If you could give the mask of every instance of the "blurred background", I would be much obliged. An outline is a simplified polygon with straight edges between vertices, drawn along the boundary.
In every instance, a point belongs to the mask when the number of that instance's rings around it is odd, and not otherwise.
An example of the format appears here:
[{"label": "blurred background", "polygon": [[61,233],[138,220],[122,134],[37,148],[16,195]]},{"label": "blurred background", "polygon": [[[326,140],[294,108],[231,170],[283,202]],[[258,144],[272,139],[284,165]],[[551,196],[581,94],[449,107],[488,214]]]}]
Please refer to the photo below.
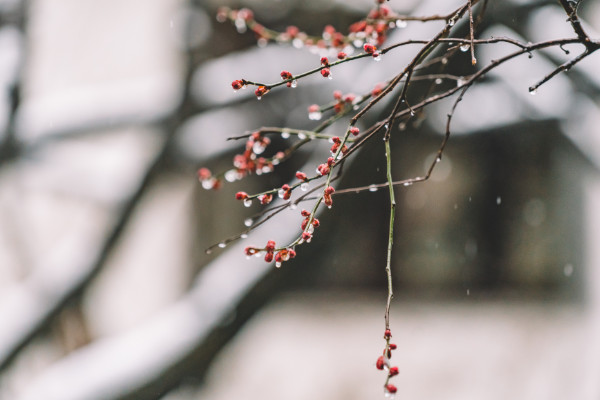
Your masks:
[{"label": "blurred background", "polygon": [[[272,82],[284,68],[295,74],[316,66],[318,54],[273,44],[258,46],[252,34],[239,34],[231,24],[218,24],[214,17],[219,6],[250,7],[262,23],[280,31],[293,24],[317,36],[328,23],[342,31],[371,9],[372,0],[291,1],[283,0],[218,1],[212,0],[0,0],[0,400],[193,399],[350,399],[381,398],[384,375],[373,366],[383,347],[388,200],[386,191],[336,196],[334,208],[323,212],[315,240],[279,271],[258,259],[246,260],[241,248],[273,239],[282,244],[298,233],[299,212],[285,212],[240,242],[206,255],[205,248],[245,229],[244,221],[260,208],[246,209],[232,198],[239,189],[253,193],[289,182],[297,170],[312,171],[327,155],[317,144],[305,148],[271,174],[249,178],[215,192],[203,190],[195,177],[199,166],[225,171],[244,144],[225,140],[261,126],[315,127],[305,114],[308,104],[330,102],[332,90],[361,93],[394,75],[418,48],[400,49],[378,63],[362,59],[335,69],[333,81],[309,76],[293,90],[275,90],[259,102],[250,90],[233,93],[229,82],[241,78]],[[526,89],[582,48],[540,52],[500,67],[471,89],[456,111],[451,141],[429,182],[399,189],[393,269],[395,288],[391,322],[397,349],[392,360],[400,369],[398,399],[600,399],[600,127],[600,58],[595,54],[530,95]],[[491,1],[478,37],[507,35],[527,42],[574,36],[558,1]],[[440,144],[451,102],[439,102],[392,137],[394,175],[397,180],[423,174]],[[338,188],[385,182],[383,142],[375,140],[351,160]],[[417,15],[446,14],[462,2],[390,0],[392,9]],[[390,40],[429,39],[442,25],[410,22]],[[580,13],[594,39],[600,24],[600,2],[581,2]],[[479,66],[512,50],[508,45],[476,48]],[[466,52],[448,67],[458,76],[474,73]],[[386,108],[385,103],[364,122],[375,122]],[[273,138],[273,152],[286,147],[286,140]],[[458,24],[456,34],[466,34],[466,26]]]}]

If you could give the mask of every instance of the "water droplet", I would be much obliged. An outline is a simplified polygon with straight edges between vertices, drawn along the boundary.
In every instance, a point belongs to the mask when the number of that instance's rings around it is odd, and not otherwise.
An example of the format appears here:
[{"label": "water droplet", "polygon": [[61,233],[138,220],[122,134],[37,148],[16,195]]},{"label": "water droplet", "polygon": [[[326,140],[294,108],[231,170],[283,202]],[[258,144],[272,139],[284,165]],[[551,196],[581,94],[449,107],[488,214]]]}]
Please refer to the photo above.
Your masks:
[{"label": "water droplet", "polygon": [[297,38],[294,38],[292,42],[292,46],[298,49],[303,47],[304,45],[303,41],[301,39]]},{"label": "water droplet", "polygon": [[309,188],[309,184],[306,182],[305,182],[300,185],[301,192],[302,191],[307,191]]},{"label": "water droplet", "polygon": [[232,183],[230,182],[234,182],[237,180],[238,174],[237,170],[233,169],[231,169],[226,172],[224,176],[226,181]]},{"label": "water droplet", "polygon": [[332,205],[328,205],[327,208],[330,209],[332,208]]},{"label": "water droplet", "polygon": [[412,184],[414,183],[411,181],[407,181],[409,182],[406,182],[402,185],[406,187],[413,185]]},{"label": "water droplet", "polygon": [[529,91],[530,95],[535,96],[537,93],[537,89],[533,88],[530,88]]},{"label": "water droplet", "polygon": [[207,249],[206,251],[205,249],[205,254],[211,254],[212,252],[212,250],[211,249]]},{"label": "water droplet", "polygon": [[[247,198],[243,200],[243,205],[246,207],[250,207],[252,204],[252,199]],[[250,221],[251,223],[251,220]]]},{"label": "water droplet", "polygon": [[459,77],[456,82],[458,87],[463,86],[465,84],[465,80],[464,77]]},{"label": "water droplet", "polygon": [[276,262],[275,265],[276,268],[280,268],[282,266],[282,262]]},{"label": "water droplet", "polygon": [[574,268],[572,264],[566,264],[563,271],[565,276],[569,277],[573,274]]},{"label": "water droplet", "polygon": [[410,113],[410,115],[414,117],[415,115],[414,109],[413,111],[411,108]]},{"label": "water droplet", "polygon": [[405,28],[407,25],[407,21],[399,19],[395,21],[395,23],[398,28]]},{"label": "water droplet", "polygon": [[296,88],[298,83],[297,80],[292,80],[291,82],[291,86],[292,88]]},{"label": "water droplet", "polygon": [[262,98],[262,96],[256,96],[257,100],[261,100]]},{"label": "water droplet", "polygon": [[385,123],[387,124],[384,124],[384,129],[387,130],[389,129],[389,123]]},{"label": "water droplet", "polygon": [[219,248],[224,248],[226,247],[226,243],[224,242],[220,242],[218,245]]},{"label": "water droplet", "polygon": [[281,133],[281,137],[284,139],[288,139],[290,137],[290,133],[286,131],[284,131]]},{"label": "water droplet", "polygon": [[319,120],[322,118],[322,114],[321,111],[312,111],[314,112],[309,112],[309,116],[308,114],[310,120]]},{"label": "water droplet", "polygon": [[330,73],[327,78],[327,79],[332,80],[333,78],[331,73]]},{"label": "water droplet", "polygon": [[298,138],[302,140],[306,139],[306,134],[305,134],[301,132],[298,134]]},{"label": "water droplet", "polygon": [[502,200],[500,196],[499,195],[496,199],[496,204],[499,205],[501,204]]},{"label": "water droplet", "polygon": [[260,154],[264,152],[266,147],[262,142],[254,142],[252,149],[255,154]]},{"label": "water droplet", "polygon": [[435,162],[437,163],[441,162],[442,158],[441,156],[437,156]]},{"label": "water droplet", "polygon": [[203,188],[207,190],[209,190],[213,188],[216,181],[214,178],[208,178],[210,179],[202,180],[201,183]]},{"label": "water droplet", "polygon": [[235,26],[238,33],[245,33],[247,29],[247,26],[245,20],[241,18],[239,18],[235,20]]},{"label": "water droplet", "polygon": [[279,198],[283,198],[285,194],[285,191],[283,189],[279,189],[278,192],[278,196]]},{"label": "water droplet", "polygon": [[445,65],[446,64],[448,63],[448,59],[444,57],[444,58],[441,59],[441,63]]},{"label": "water droplet", "polygon": [[372,58],[376,61],[380,61],[381,59],[381,54],[379,54],[376,56]]},{"label": "water droplet", "polygon": [[248,238],[248,234],[244,233],[243,232],[240,236],[241,239],[245,239]]},{"label": "water droplet", "polygon": [[440,78],[436,78],[438,79],[435,79],[435,84],[439,85],[440,84],[444,81]]},{"label": "water droplet", "polygon": [[257,47],[262,48],[266,47],[268,43],[268,40],[264,38],[259,38],[257,41]]},{"label": "water droplet", "polygon": [[468,44],[464,44],[460,46],[460,51],[465,52],[466,52],[470,49],[470,45]]},{"label": "water droplet", "polygon": [[374,192],[378,191],[378,186],[377,188],[375,184],[373,184],[369,186],[369,190],[370,192]]},{"label": "water droplet", "polygon": [[454,26],[456,21],[454,20],[456,19],[452,18],[448,21],[448,25],[452,27],[453,26]]},{"label": "water droplet", "polygon": [[297,204],[293,203],[291,203],[289,207],[292,211],[293,210],[297,209]]}]

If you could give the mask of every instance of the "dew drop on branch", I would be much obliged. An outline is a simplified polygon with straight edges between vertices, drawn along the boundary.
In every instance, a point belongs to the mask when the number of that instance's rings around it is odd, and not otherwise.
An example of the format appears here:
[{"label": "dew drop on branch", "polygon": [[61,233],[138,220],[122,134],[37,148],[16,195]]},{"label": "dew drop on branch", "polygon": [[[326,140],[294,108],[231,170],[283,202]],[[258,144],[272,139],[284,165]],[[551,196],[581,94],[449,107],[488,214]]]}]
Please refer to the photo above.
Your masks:
[{"label": "dew drop on branch", "polygon": [[292,88],[296,88],[298,83],[297,80],[296,81],[295,79],[291,81],[291,86]]},{"label": "dew drop on branch", "polygon": [[252,200],[248,198],[243,200],[243,205],[246,207],[250,207],[252,204]]},{"label": "dew drop on branch", "polygon": [[407,25],[407,21],[399,19],[395,21],[395,23],[398,28],[405,28]]},{"label": "dew drop on branch", "polygon": [[304,192],[308,190],[309,188],[309,184],[305,182],[306,183],[302,183],[300,186],[301,191],[305,191]]},{"label": "dew drop on branch", "polygon": [[500,196],[499,195],[496,199],[496,204],[499,205],[501,204],[502,200]]},{"label": "dew drop on branch", "polygon": [[537,89],[533,88],[530,88],[529,91],[530,95],[535,96],[537,93]]},{"label": "dew drop on branch", "polygon": [[564,267],[564,268],[563,272],[566,277],[570,277],[573,273],[574,269],[572,264],[566,264]]},{"label": "dew drop on branch", "polygon": [[464,44],[460,46],[460,50],[463,52],[467,52],[470,48],[470,45],[468,44]]},{"label": "dew drop on branch", "polygon": [[241,34],[246,32],[247,28],[246,22],[241,18],[239,18],[235,20],[235,25],[237,32]]},{"label": "dew drop on branch", "polygon": [[402,185],[406,187],[413,185],[412,184],[414,183],[411,181],[407,181],[409,182],[406,182]]},{"label": "dew drop on branch", "polygon": [[310,120],[319,120],[322,118],[322,114],[321,111],[311,111],[313,112],[309,112],[308,116]]},{"label": "dew drop on branch", "polygon": [[254,142],[252,149],[254,153],[258,155],[259,154],[263,153],[265,150],[265,146],[263,143],[256,141],[258,142]]},{"label": "dew drop on branch", "polygon": [[233,169],[226,171],[224,176],[226,181],[232,183],[230,182],[235,182],[237,179],[238,174],[237,170]]},{"label": "dew drop on branch", "polygon": [[374,184],[373,184],[369,186],[369,190],[370,192],[374,192],[378,191],[378,189],[376,185]]},{"label": "dew drop on branch", "polygon": [[224,248],[226,247],[226,243],[224,242],[220,242],[218,245],[219,248]]},{"label": "dew drop on branch", "polygon": [[306,139],[307,135],[301,132],[298,134],[298,138],[302,140]]},{"label": "dew drop on branch", "polygon": [[275,265],[276,268],[280,268],[282,265],[282,263],[280,262],[276,262]]},{"label": "dew drop on branch", "polygon": [[247,218],[246,220],[245,218],[244,225],[248,227],[249,227],[253,224],[253,220],[251,218]]},{"label": "dew drop on branch", "polygon": [[244,233],[240,235],[241,240],[242,239],[244,239],[248,238],[248,234]]},{"label": "dew drop on branch", "polygon": [[286,139],[288,139],[290,137],[290,133],[286,131],[282,131],[281,136],[281,138]]},{"label": "dew drop on branch", "polygon": [[435,84],[439,85],[440,84],[443,82],[441,78],[437,78],[436,80],[435,78]]}]

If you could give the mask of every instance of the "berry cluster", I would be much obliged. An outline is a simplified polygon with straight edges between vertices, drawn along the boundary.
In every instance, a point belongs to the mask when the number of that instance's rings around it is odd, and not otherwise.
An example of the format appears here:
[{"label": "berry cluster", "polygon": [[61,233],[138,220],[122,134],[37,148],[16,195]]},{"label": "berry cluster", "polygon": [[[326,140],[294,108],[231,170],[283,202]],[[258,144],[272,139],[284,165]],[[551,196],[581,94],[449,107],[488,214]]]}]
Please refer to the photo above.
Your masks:
[{"label": "berry cluster", "polygon": [[392,356],[392,350],[395,350],[397,348],[396,344],[390,343],[391,337],[391,331],[387,328],[384,333],[384,338],[386,341],[386,345],[383,352],[383,355],[378,357],[376,361],[376,369],[387,371],[387,377],[384,384],[384,390],[386,397],[393,397],[397,390],[396,386],[390,383],[389,382],[391,378],[399,374],[399,370],[397,366],[390,366],[390,360]]},{"label": "berry cluster", "polygon": [[296,256],[295,250],[291,248],[287,248],[277,249],[275,241],[269,240],[264,248],[258,248],[249,246],[245,248],[244,253],[249,257],[254,255],[261,256],[264,252],[264,261],[269,262],[275,261],[275,265],[277,268],[281,267],[282,263],[291,259]]}]

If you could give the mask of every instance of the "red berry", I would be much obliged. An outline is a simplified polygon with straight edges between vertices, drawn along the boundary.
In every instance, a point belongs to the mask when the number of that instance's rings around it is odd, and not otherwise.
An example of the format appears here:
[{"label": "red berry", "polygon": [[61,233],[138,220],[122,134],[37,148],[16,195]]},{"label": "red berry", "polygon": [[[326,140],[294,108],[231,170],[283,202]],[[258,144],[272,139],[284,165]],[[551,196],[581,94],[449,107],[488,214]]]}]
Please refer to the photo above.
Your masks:
[{"label": "red berry", "polygon": [[285,70],[281,72],[280,75],[282,79],[287,80],[292,78],[292,74],[288,71]]},{"label": "red berry", "polygon": [[238,90],[243,88],[244,86],[244,81],[242,80],[234,80],[231,84],[231,85],[234,90]]},{"label": "red berry", "polygon": [[267,243],[267,246],[266,244],[265,249],[267,252],[271,252],[275,249],[276,245],[275,241],[271,240],[270,239]]},{"label": "red berry", "polygon": [[374,45],[367,43],[363,46],[365,52],[370,54],[374,53],[376,49]]},{"label": "red berry", "polygon": [[331,196],[327,194],[324,194],[323,198],[326,206],[331,207],[333,202]]},{"label": "red berry", "polygon": [[320,222],[317,218],[316,218],[314,218],[312,222],[313,227],[317,228],[318,226],[319,228]]},{"label": "red berry", "polygon": [[273,252],[267,252],[264,258],[265,261],[268,262],[272,262],[273,260],[274,255]]},{"label": "red berry", "polygon": [[245,192],[237,192],[235,196],[237,200],[243,200],[247,198],[248,198],[248,194]]},{"label": "red berry", "polygon": [[199,180],[203,181],[204,180],[210,179],[211,175],[212,175],[210,170],[208,168],[202,167],[204,168],[200,168],[197,173],[198,175]]},{"label": "red berry", "polygon": [[326,78],[330,76],[331,74],[330,69],[328,68],[323,68],[321,71],[321,75]]},{"label": "red berry", "polygon": [[255,91],[255,95],[260,98],[261,97],[266,94],[269,90],[269,89],[264,86],[259,86]]},{"label": "red berry", "polygon": [[399,374],[399,370],[398,367],[394,366],[395,367],[391,367],[389,371],[389,376],[394,376]]},{"label": "red berry", "polygon": [[309,113],[313,113],[320,112],[320,106],[316,104],[314,104],[308,107],[308,111]]},{"label": "red berry", "polygon": [[390,344],[389,347],[391,350],[395,350],[397,347],[397,345],[395,344]]},{"label": "red berry", "polygon": [[377,359],[376,364],[376,368],[380,370],[383,370],[385,363],[384,357],[382,356],[381,356]]},{"label": "red berry", "polygon": [[339,100],[341,100],[343,95],[341,91],[337,90],[333,92],[333,95],[334,99]]},{"label": "red berry", "polygon": [[385,329],[384,335],[384,339],[388,339],[391,338],[392,334],[391,336],[391,332],[388,328],[386,331]]},{"label": "red berry", "polygon": [[360,131],[359,128],[353,126],[353,127],[350,128],[349,132],[353,135],[355,136],[359,134]]},{"label": "red berry", "polygon": [[328,58],[326,57],[322,57],[320,60],[321,65],[325,66],[329,66]]},{"label": "red berry", "polygon": [[341,60],[345,59],[347,56],[348,55],[344,52],[340,52],[337,54],[337,58]]},{"label": "red berry", "polygon": [[301,215],[305,217],[307,217],[311,215],[312,214],[308,211],[303,209],[301,212]]},{"label": "red berry", "polygon": [[256,249],[252,247],[246,247],[244,250],[245,254],[248,256],[254,255],[256,253]]},{"label": "red berry", "polygon": [[294,26],[291,25],[286,28],[286,33],[292,38],[296,37],[298,35],[299,31],[299,29],[295,26]]},{"label": "red berry", "polygon": [[303,232],[302,235],[302,239],[306,241],[310,240],[312,238],[312,234],[308,232]]},{"label": "red berry", "polygon": [[397,390],[396,386],[392,384],[388,384],[387,386],[386,384],[386,390],[390,393],[396,393],[397,391]]},{"label": "red berry", "polygon": [[335,191],[335,189],[331,186],[327,186],[329,187],[325,188],[324,192],[326,195],[330,195],[334,193]]},{"label": "red berry", "polygon": [[305,173],[298,171],[296,174],[296,178],[299,180],[305,181],[307,179],[307,175]]}]

